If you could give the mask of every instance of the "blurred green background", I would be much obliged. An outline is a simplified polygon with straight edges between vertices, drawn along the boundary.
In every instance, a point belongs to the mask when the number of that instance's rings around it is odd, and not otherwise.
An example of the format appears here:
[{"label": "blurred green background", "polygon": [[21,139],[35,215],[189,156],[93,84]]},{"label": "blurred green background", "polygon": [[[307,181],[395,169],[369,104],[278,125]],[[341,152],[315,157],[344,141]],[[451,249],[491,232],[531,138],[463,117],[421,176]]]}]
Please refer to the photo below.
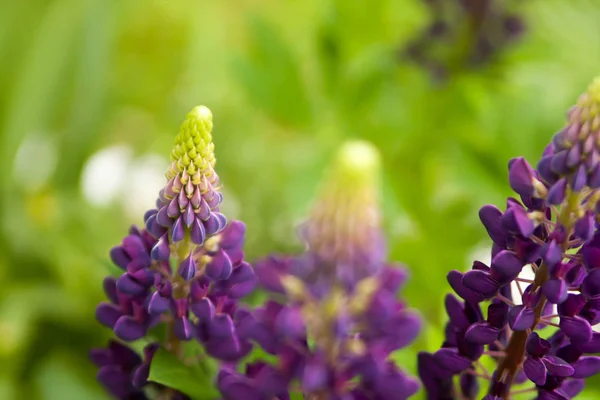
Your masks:
[{"label": "blurred green background", "polygon": [[[217,168],[225,186],[225,213],[245,221],[248,227],[247,255],[251,259],[272,251],[299,250],[293,228],[306,211],[327,161],[340,143],[349,138],[366,138],[380,147],[385,163],[383,208],[392,259],[409,264],[412,277],[404,296],[428,320],[422,339],[396,357],[405,368],[415,371],[415,352],[440,345],[447,270],[468,268],[473,257],[486,257],[488,241],[476,215],[484,203],[503,204],[508,193],[506,167],[508,159],[521,154],[534,162],[555,131],[562,126],[565,112],[600,69],[600,2],[593,0],[524,0],[520,10],[529,31],[486,67],[456,72],[445,83],[434,82],[427,71],[398,57],[398,52],[428,24],[429,16],[423,0],[194,1],[190,0],[32,0],[0,1],[0,280],[0,399],[107,399],[95,379],[95,370],[86,357],[89,347],[103,345],[111,333],[94,322],[94,308],[103,298],[101,282],[109,270],[108,249],[119,243],[130,223],[141,223],[144,210],[152,206],[161,183],[174,136],[184,115],[196,104],[206,104],[214,113]],[[581,398],[600,398],[599,382],[590,384]]]}]

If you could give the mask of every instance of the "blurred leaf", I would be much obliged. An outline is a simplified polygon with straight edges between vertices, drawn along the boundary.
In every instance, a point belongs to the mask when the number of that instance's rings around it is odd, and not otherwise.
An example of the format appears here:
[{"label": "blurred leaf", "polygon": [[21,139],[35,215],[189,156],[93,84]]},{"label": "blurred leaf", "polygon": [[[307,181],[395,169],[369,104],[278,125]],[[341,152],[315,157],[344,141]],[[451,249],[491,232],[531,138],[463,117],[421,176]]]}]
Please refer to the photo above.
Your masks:
[{"label": "blurred leaf", "polygon": [[234,70],[252,104],[256,107],[260,108],[279,123],[296,127],[305,127],[311,122],[311,108],[298,65],[290,49],[290,45],[284,42],[276,27],[262,17],[254,16],[249,21],[249,34],[250,48],[247,58],[239,57],[234,62]]},{"label": "blurred leaf", "polygon": [[186,365],[173,354],[161,348],[156,353],[153,357],[150,370],[149,380],[175,389],[184,393],[194,399],[203,400],[209,400],[217,398],[219,394],[215,387],[213,380],[214,376],[208,374],[199,367],[193,368]]},{"label": "blurred leaf", "polygon": [[[34,397],[43,400],[70,399],[101,400],[108,399],[109,396],[103,392],[99,385],[95,382],[93,374],[91,374],[91,364],[86,368],[83,371],[80,364],[69,357],[61,354],[53,354],[41,361],[37,368],[35,376],[36,384],[39,391],[39,396]],[[85,375],[88,371],[91,375]]]}]

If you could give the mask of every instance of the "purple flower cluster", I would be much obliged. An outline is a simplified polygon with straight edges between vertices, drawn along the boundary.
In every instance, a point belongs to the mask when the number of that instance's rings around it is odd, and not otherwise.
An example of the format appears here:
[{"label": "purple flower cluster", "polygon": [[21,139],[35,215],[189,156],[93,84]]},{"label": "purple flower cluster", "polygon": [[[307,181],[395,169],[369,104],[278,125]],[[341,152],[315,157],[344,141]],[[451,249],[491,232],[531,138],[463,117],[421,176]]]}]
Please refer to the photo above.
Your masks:
[{"label": "purple flower cluster", "polygon": [[522,18],[514,13],[513,9],[517,2],[513,1],[473,0],[463,0],[454,2],[442,0],[426,0],[425,2],[431,16],[431,22],[421,33],[404,48],[403,53],[405,57],[430,71],[435,78],[443,79],[454,73],[459,69],[478,67],[489,63],[491,59],[520,37],[525,29]]},{"label": "purple flower cluster", "polygon": [[[419,372],[430,399],[477,398],[479,380],[489,380],[486,400],[507,398],[513,393],[535,392],[540,400],[571,399],[583,389],[585,379],[600,372],[600,357],[588,354],[600,352],[600,334],[593,331],[591,326],[600,323],[600,232],[597,228],[600,205],[600,164],[599,160],[600,120],[600,79],[596,79],[569,112],[566,126],[556,134],[534,170],[522,157],[509,162],[509,183],[520,198],[508,198],[505,212],[489,204],[480,210],[480,218],[493,242],[490,266],[476,260],[470,272],[450,271],[447,280],[459,298],[448,294],[445,307],[449,317],[442,348],[433,354],[423,353],[419,355]],[[479,359],[488,355],[498,363],[494,372],[488,371]],[[535,276],[526,280],[520,273],[525,269],[530,269]],[[511,285],[519,290],[519,298],[513,300]],[[460,376],[460,388],[454,388],[453,377]],[[486,317],[483,312],[484,302],[489,300]],[[540,337],[545,330],[549,331],[546,339]]]},{"label": "purple flower cluster", "polygon": [[254,265],[262,287],[273,294],[273,298],[257,310],[240,312],[238,328],[241,336],[259,344],[264,351],[277,358],[276,364],[261,362],[249,364],[244,372],[237,371],[234,366],[223,368],[219,375],[218,384],[225,400],[288,400],[291,392],[301,392],[305,399],[326,400],[379,400],[406,399],[418,390],[419,384],[396,367],[389,359],[390,353],[405,346],[416,337],[420,329],[420,319],[397,298],[397,293],[406,277],[404,269],[385,263],[385,248],[380,228],[375,180],[378,170],[378,154],[371,145],[361,142],[353,142],[344,146],[320,197],[312,211],[309,220],[302,226],[301,235],[307,248],[304,254],[296,256],[272,256]]},{"label": "purple flower cluster", "polygon": [[[150,330],[161,327],[167,330],[165,349],[183,358],[181,342],[194,339],[201,343],[208,355],[223,361],[236,361],[247,355],[253,345],[239,335],[236,317],[238,300],[253,290],[257,282],[253,268],[244,259],[243,246],[246,226],[240,221],[228,221],[218,210],[223,197],[218,190],[218,177],[214,170],[215,159],[211,135],[212,115],[207,108],[201,106],[193,109],[182,124],[171,158],[172,163],[167,173],[167,185],[160,191],[156,209],[147,212],[145,216],[145,229],[132,228],[120,246],[113,248],[110,253],[113,262],[125,272],[117,279],[110,277],[105,279],[104,288],[109,301],[97,306],[96,315],[99,322],[112,329],[118,338],[128,343],[150,335]],[[143,363],[139,363],[130,349],[112,341],[107,349],[95,350],[93,358],[100,367],[98,378],[116,397],[126,398],[147,383],[150,362],[156,347],[149,348]],[[110,357],[100,357],[96,355],[110,353]]]}]

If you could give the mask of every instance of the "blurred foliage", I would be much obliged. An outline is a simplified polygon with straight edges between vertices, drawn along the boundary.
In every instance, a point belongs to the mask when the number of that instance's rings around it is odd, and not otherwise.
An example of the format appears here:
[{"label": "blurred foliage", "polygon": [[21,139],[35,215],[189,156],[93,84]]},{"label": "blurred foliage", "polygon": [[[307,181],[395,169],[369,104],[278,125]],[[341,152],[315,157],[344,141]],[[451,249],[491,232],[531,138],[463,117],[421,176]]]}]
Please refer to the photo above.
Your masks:
[{"label": "blurred foliage", "polygon": [[[372,140],[383,152],[386,170],[383,201],[391,258],[409,264],[412,278],[405,291],[409,304],[419,309],[428,322],[422,338],[396,358],[404,367],[414,371],[418,349],[433,349],[441,342],[446,271],[468,268],[473,257],[487,257],[488,242],[477,218],[477,208],[486,203],[502,204],[509,193],[506,176],[507,160],[521,154],[534,161],[563,120],[564,114],[594,75],[600,74],[600,4],[595,0],[533,0],[522,3],[528,34],[487,68],[455,75],[442,86],[431,81],[428,72],[402,62],[397,53],[429,21],[424,2],[416,0],[340,0],[289,2],[250,0],[196,1],[188,0],[33,0],[0,2],[0,190],[0,281],[0,399],[103,399],[107,397],[95,381],[95,370],[86,358],[88,348],[104,344],[110,333],[94,322],[94,306],[103,299],[101,280],[110,272],[107,250],[119,242],[131,222],[141,223],[143,211],[154,203],[146,195],[148,155],[159,155],[163,167],[181,117],[196,104],[205,104],[214,111],[217,167],[225,187],[227,214],[248,224],[247,254],[250,259],[275,251],[299,250],[293,227],[303,217],[330,154],[347,137]],[[114,145],[125,146],[127,160],[109,161],[104,175],[82,173],[87,162],[96,152]],[[119,188],[101,201],[82,190],[82,179],[93,189]],[[600,382],[593,383],[580,398],[599,398]],[[126,177],[118,186],[113,176]]]}]

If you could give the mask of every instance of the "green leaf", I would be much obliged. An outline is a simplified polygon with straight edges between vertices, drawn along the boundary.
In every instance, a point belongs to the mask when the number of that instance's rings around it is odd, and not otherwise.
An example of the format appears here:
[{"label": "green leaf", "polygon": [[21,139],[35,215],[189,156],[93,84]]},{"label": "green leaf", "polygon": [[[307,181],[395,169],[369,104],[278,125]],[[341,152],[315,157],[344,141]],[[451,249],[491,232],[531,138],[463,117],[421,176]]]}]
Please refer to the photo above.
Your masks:
[{"label": "green leaf", "polygon": [[155,354],[151,364],[149,380],[177,390],[189,396],[193,399],[204,400],[209,400],[218,398],[219,394],[213,381],[213,374],[202,368],[203,363],[195,364],[191,366],[186,365],[173,354],[161,348]]}]

